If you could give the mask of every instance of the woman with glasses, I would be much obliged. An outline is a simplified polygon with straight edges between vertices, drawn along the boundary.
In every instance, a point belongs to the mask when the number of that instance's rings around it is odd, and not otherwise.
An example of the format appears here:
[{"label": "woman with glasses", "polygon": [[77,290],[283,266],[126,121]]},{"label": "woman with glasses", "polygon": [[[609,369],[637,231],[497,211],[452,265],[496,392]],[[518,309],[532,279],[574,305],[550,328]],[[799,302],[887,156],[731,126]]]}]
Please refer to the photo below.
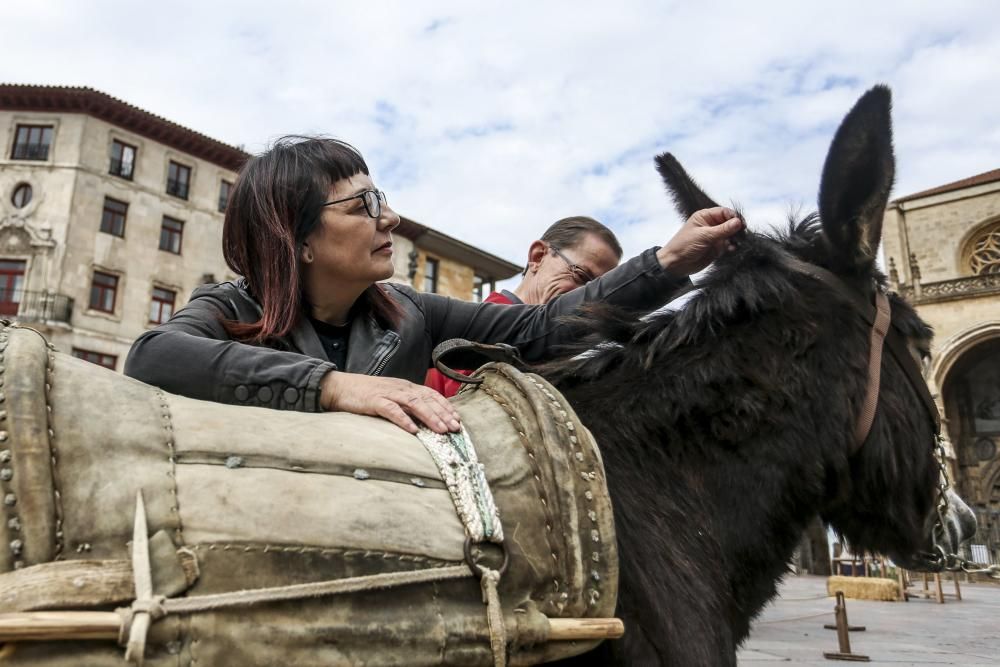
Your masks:
[{"label": "woman with glasses", "polygon": [[242,280],[197,288],[188,303],[167,322],[137,338],[125,363],[125,374],[180,395],[219,402],[306,411],[336,410],[380,416],[414,433],[417,421],[440,433],[459,428],[457,411],[439,393],[422,385],[434,346],[450,338],[515,345],[527,361],[540,360],[568,335],[557,319],[589,301],[604,301],[635,310],[652,310],[689,287],[688,275],[706,267],[743,226],[730,209],[718,208],[697,212],[665,246],[648,250],[597,279],[542,306],[469,303],[383,281],[394,275],[392,233],[401,221],[373,182],[361,154],[350,145],[333,139],[288,137],[246,163],[234,185],[225,215],[222,250],[227,264]]}]

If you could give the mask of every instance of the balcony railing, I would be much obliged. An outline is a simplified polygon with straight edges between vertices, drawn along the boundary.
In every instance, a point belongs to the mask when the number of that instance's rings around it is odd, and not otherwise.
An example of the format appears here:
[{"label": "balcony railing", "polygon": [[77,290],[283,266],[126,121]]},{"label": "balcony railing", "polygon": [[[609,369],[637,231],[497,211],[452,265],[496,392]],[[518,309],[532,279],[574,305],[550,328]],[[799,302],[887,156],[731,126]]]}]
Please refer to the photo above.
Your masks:
[{"label": "balcony railing", "polygon": [[25,160],[47,160],[50,146],[47,144],[15,144],[13,150],[12,159]]},{"label": "balcony railing", "polygon": [[188,199],[189,182],[176,179],[167,179],[167,185],[166,192],[171,195],[184,199]]},{"label": "balcony railing", "polygon": [[932,303],[988,295],[1000,295],[1000,274],[993,273],[966,277],[950,280],[928,283],[919,283],[915,285],[901,285],[899,291],[907,300],[914,304]]},{"label": "balcony railing", "polygon": [[0,289],[0,317],[6,318],[22,322],[56,322],[69,324],[71,319],[73,307],[73,299],[67,296],[55,293],[20,290]]},{"label": "balcony railing", "polygon": [[131,181],[133,177],[134,165],[132,162],[124,162],[118,159],[111,159],[110,162],[109,174],[117,176]]}]

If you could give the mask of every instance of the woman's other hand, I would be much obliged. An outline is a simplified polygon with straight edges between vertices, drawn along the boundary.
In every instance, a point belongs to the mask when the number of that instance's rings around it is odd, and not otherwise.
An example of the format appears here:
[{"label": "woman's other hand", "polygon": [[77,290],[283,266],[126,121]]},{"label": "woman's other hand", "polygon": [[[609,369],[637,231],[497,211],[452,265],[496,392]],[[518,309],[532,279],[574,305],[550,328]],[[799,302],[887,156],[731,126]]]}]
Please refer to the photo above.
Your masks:
[{"label": "woman's other hand", "polygon": [[676,234],[657,253],[661,266],[677,276],[688,276],[704,269],[723,253],[731,244],[731,238],[745,227],[734,210],[723,207],[715,207],[697,211],[690,217]]},{"label": "woman's other hand", "polygon": [[332,371],[324,376],[321,382],[321,406],[328,411],[338,411],[382,417],[411,433],[417,433],[418,427],[414,420],[421,422],[434,432],[443,433],[460,430],[460,417],[451,403],[435,390],[400,379]]}]

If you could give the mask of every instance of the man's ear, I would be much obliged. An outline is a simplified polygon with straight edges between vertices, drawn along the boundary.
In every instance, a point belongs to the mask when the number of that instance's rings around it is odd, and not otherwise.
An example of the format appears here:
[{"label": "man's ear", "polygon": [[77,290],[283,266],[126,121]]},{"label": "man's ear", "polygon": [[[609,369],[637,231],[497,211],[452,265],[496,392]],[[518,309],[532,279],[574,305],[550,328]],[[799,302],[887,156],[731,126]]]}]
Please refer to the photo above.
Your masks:
[{"label": "man's ear", "polygon": [[547,253],[548,251],[548,246],[544,241],[536,240],[529,247],[527,271],[531,273],[537,270],[538,266]]},{"label": "man's ear", "polygon": [[304,242],[300,250],[300,260],[305,264],[311,264],[314,260],[314,256],[308,242]]}]

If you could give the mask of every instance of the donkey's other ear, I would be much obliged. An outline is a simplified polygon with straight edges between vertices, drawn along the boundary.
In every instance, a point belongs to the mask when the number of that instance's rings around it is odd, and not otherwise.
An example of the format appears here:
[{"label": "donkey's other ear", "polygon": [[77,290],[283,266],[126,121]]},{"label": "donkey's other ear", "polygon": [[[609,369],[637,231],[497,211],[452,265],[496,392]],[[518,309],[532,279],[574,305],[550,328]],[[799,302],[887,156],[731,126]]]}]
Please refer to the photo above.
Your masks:
[{"label": "donkey's other ear", "polygon": [[718,206],[691,178],[672,154],[665,153],[656,157],[655,161],[657,169],[663,179],[679,213],[686,219],[699,210]]},{"label": "donkey's other ear", "polygon": [[893,183],[895,164],[892,145],[891,110],[891,93],[888,87],[879,84],[866,92],[843,120],[833,140],[824,165],[819,195],[819,208],[824,230],[831,243],[834,261],[840,269],[847,271],[867,270],[873,265],[880,243],[883,217]]}]

